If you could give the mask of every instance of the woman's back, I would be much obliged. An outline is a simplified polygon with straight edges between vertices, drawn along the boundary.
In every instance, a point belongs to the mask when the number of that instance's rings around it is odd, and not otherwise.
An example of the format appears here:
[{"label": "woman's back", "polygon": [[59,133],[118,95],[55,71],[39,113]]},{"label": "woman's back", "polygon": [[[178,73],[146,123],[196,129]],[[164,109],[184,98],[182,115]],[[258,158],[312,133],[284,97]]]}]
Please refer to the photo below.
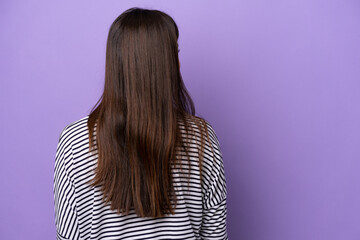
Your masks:
[{"label": "woman's back", "polygon": [[[179,151],[178,156],[183,161],[181,166],[185,174],[181,172],[179,167],[173,167],[173,179],[177,202],[174,215],[169,215],[159,218],[139,218],[132,209],[129,215],[124,216],[110,209],[110,204],[104,204],[102,191],[97,187],[91,187],[87,182],[93,178],[98,158],[96,151],[89,153],[89,140],[87,124],[88,116],[66,126],[60,135],[56,156],[54,185],[57,239],[227,239],[226,224],[226,185],[222,158],[218,141],[214,131],[207,122],[209,137],[205,142],[205,146],[202,164],[202,182],[200,181],[199,156],[200,144],[197,140],[200,136],[195,123],[190,123],[194,128],[194,133],[190,135],[182,131],[182,137],[185,142],[191,142],[188,151],[190,158],[190,163],[185,154]],[[190,175],[187,174],[190,166]]]},{"label": "woman's back", "polygon": [[60,135],[56,156],[54,184],[55,209],[57,233],[58,239],[217,239],[226,239],[226,186],[220,147],[214,131],[206,121],[196,116],[193,102],[182,80],[178,55],[179,48],[178,43],[179,32],[176,23],[169,15],[157,10],[133,8],[122,13],[112,24],[109,30],[106,52],[105,81],[103,94],[88,116],[66,126]]}]

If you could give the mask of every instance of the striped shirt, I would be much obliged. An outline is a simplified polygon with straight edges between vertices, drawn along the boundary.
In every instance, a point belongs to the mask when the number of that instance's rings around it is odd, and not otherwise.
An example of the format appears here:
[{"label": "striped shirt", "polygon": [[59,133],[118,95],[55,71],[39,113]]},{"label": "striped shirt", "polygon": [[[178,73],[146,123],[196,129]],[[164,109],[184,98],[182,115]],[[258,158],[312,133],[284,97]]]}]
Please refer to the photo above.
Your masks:
[{"label": "striped shirt", "polygon": [[[191,141],[190,154],[190,166],[185,156],[180,156],[184,163],[184,169],[190,169],[190,181],[184,180],[183,176],[174,171],[173,176],[173,181],[177,199],[175,214],[159,218],[139,218],[132,209],[129,215],[124,216],[110,209],[110,204],[105,204],[102,200],[102,193],[98,187],[92,187],[85,183],[94,178],[94,170],[97,164],[97,151],[89,152],[89,143],[87,123],[87,116],[66,126],[60,135],[56,152],[54,174],[54,189],[55,219],[57,239],[61,240],[68,239],[74,240],[79,239],[102,239],[106,240],[125,239],[223,239],[227,239],[226,218],[227,213],[226,198],[226,185],[223,162],[219,143],[213,128],[206,122],[210,140],[205,140],[205,147],[201,174],[199,168],[199,143],[192,137],[200,137],[199,132],[195,131],[191,138],[189,134],[183,136],[185,141]],[[200,173],[202,177],[202,183],[200,179]]]}]

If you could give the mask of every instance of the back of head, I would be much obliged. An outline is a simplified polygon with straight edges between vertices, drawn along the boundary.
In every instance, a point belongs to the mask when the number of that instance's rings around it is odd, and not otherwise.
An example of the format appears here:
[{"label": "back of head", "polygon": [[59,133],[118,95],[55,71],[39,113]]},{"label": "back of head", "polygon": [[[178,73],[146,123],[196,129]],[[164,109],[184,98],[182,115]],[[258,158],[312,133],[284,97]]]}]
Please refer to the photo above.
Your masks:
[{"label": "back of head", "polygon": [[[121,14],[111,25],[108,36],[106,54],[105,84],[103,94],[91,112],[88,121],[90,148],[96,146],[98,154],[98,163],[92,185],[101,185],[104,200],[111,203],[111,209],[117,209],[119,213],[128,214],[131,208],[140,216],[159,217],[172,212],[176,198],[172,182],[171,167],[175,160],[176,146],[185,146],[180,137],[179,120],[185,124],[185,129],[189,128],[187,122],[189,118],[199,119],[194,116],[195,112],[193,103],[183,83],[179,68],[177,40],[179,36],[177,25],[171,17],[161,11],[136,8],[132,8]],[[96,138],[92,133],[96,125]]]}]

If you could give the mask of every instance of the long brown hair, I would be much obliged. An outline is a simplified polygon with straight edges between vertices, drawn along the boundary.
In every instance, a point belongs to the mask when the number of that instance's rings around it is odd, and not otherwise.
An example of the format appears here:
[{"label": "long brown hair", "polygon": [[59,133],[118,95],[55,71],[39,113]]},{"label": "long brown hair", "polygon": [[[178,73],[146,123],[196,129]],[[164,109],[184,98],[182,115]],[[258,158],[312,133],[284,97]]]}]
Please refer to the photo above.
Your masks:
[{"label": "long brown hair", "polygon": [[[170,16],[161,11],[136,8],[131,8],[120,15],[111,25],[108,36],[106,52],[106,62],[104,92],[89,114],[88,123],[90,146],[90,150],[97,150],[98,160],[94,178],[91,182],[91,186],[101,186],[104,201],[111,204],[111,209],[126,215],[133,208],[138,216],[145,217],[160,217],[166,214],[173,214],[176,203],[176,197],[172,177],[172,167],[179,162],[176,156],[179,149],[186,152],[187,145],[181,138],[179,122],[183,124],[186,132],[192,131],[194,125],[189,122],[194,122],[200,131],[201,136],[207,135],[206,124],[203,119],[195,116],[194,104],[185,87],[179,70],[178,51],[178,42],[179,32],[176,24]],[[205,148],[202,136],[200,152]],[[201,159],[199,162],[201,170]]]}]

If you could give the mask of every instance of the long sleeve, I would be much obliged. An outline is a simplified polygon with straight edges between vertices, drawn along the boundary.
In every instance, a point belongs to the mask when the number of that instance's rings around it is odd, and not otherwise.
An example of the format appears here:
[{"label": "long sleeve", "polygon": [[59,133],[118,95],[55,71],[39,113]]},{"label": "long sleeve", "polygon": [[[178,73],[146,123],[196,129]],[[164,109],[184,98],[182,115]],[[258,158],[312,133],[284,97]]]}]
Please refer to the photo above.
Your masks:
[{"label": "long sleeve", "polygon": [[72,180],[70,174],[72,167],[72,160],[73,160],[71,144],[68,140],[65,128],[60,135],[56,153],[55,161],[54,176],[54,195],[55,213],[56,235],[56,240],[66,240],[70,239],[72,240],[79,239],[79,232],[77,215],[76,210],[75,192],[75,188]]},{"label": "long sleeve", "polygon": [[227,192],[223,161],[219,143],[213,128],[209,127],[210,144],[214,152],[207,154],[207,159],[204,163],[204,175],[203,173],[204,186],[203,218],[200,236],[204,239],[228,239],[226,225],[227,208],[226,201]]}]

